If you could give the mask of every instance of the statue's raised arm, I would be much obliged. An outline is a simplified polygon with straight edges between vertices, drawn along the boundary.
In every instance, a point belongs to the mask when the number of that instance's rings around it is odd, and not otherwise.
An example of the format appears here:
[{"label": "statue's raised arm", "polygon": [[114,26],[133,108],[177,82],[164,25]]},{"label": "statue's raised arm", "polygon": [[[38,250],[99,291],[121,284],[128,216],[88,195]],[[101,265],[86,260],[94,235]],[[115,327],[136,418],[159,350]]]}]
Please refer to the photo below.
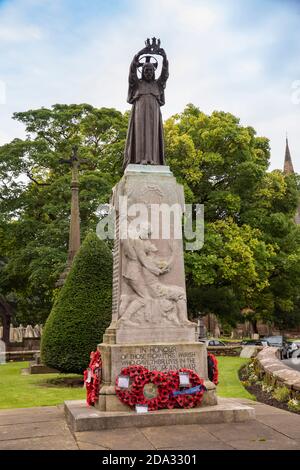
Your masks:
[{"label": "statue's raised arm", "polygon": [[[169,66],[166,54],[164,50],[165,49],[160,48],[158,52],[158,54],[162,56],[163,60],[162,64],[162,68],[160,76],[157,81],[162,88],[163,90],[166,86],[166,83],[169,76]],[[164,103],[164,94],[163,96],[163,105]]]},{"label": "statue's raised arm", "polygon": [[141,66],[140,61],[140,57],[149,52],[149,49],[150,48],[146,47],[142,49],[134,56],[132,61],[130,65],[128,83],[129,88],[128,89],[128,97],[127,99],[128,103],[133,104],[133,98],[135,87],[137,86],[138,80],[137,69]]},{"label": "statue's raised arm", "polygon": [[[162,118],[160,110],[160,106],[165,105],[164,91],[169,74],[167,57],[165,51],[160,46],[160,40],[152,37],[152,41],[146,39],[146,46],[135,55],[130,66],[128,96],[127,101],[133,105],[128,129],[124,159],[124,168],[130,163],[141,164],[164,165],[164,153],[163,130]],[[155,56],[162,56],[162,68],[160,76],[157,80],[154,74],[158,66],[158,61]],[[141,78],[138,77],[138,71],[140,68]]]}]

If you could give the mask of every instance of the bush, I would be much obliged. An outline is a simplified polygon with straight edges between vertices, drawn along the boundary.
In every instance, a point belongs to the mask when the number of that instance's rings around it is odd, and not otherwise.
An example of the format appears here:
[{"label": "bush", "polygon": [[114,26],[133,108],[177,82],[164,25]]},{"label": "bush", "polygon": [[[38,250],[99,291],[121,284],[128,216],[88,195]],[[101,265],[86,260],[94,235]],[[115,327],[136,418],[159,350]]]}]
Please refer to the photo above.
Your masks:
[{"label": "bush", "polygon": [[288,408],[291,412],[292,411],[300,412],[300,401],[296,399],[290,399],[288,402]]},{"label": "bush", "polygon": [[257,375],[253,372],[248,376],[248,381],[252,384],[257,383],[259,379]]},{"label": "bush", "polygon": [[280,402],[286,402],[289,400],[290,396],[290,391],[287,387],[283,386],[284,387],[279,387],[274,390],[273,394],[272,394],[275,399]]},{"label": "bush", "polygon": [[272,393],[274,389],[272,385],[270,385],[264,381],[262,384],[262,391],[266,392],[267,393]]},{"label": "bush", "polygon": [[111,318],[112,288],[112,255],[106,244],[93,233],[88,234],[74,260],[72,268],[55,302],[45,325],[42,337],[41,350],[42,361],[49,366],[65,372],[81,373],[88,366],[90,353],[102,340],[103,334],[110,322]]}]

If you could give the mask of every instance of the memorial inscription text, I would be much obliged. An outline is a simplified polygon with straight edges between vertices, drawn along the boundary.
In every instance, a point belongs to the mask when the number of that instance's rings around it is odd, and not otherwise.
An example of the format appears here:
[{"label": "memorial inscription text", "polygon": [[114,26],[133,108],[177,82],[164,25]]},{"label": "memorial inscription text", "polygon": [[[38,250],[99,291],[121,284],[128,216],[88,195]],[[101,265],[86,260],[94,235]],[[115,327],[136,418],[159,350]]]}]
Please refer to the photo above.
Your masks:
[{"label": "memorial inscription text", "polygon": [[129,365],[142,365],[151,370],[161,370],[159,371],[176,370],[182,368],[196,369],[196,352],[194,351],[186,352],[178,350],[176,344],[171,346],[153,346],[149,347],[145,346],[135,347],[134,352],[123,353],[121,356],[121,366],[125,367]]}]

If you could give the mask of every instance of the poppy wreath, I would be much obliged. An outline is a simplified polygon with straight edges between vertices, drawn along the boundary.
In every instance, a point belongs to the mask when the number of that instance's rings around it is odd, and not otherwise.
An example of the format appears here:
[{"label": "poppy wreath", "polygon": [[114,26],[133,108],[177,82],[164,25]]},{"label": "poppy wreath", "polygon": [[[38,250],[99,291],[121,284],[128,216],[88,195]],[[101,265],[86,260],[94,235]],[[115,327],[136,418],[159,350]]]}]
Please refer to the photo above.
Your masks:
[{"label": "poppy wreath", "polygon": [[218,385],[218,362],[216,356],[209,352],[207,354],[208,363],[209,379],[216,385]]},{"label": "poppy wreath", "polygon": [[90,361],[89,366],[84,372],[84,383],[86,388],[87,394],[86,402],[88,406],[94,406],[98,400],[99,396],[99,392],[101,380],[101,376],[102,364],[101,355],[99,351],[94,351],[96,352],[91,352],[90,357]]},{"label": "poppy wreath", "polygon": [[182,368],[177,373],[179,378],[179,372],[189,373],[190,387],[193,388],[197,387],[200,389],[196,393],[179,395],[175,397],[177,407],[184,408],[192,408],[200,405],[202,401],[203,396],[206,389],[204,385],[204,380],[197,375],[193,370]]},{"label": "poppy wreath", "polygon": [[[177,371],[162,372],[154,370],[150,371],[143,366],[128,366],[121,370],[121,376],[129,376],[131,384],[128,389],[123,389],[118,386],[118,376],[116,380],[116,394],[121,402],[131,407],[138,405],[147,405],[149,411],[170,408],[168,409],[179,408],[191,408],[200,404],[205,390],[202,379],[193,371],[189,369],[181,369]],[[188,393],[187,388],[187,393],[178,395],[172,393],[179,390],[179,372],[184,372],[189,374],[190,384],[191,387],[198,387],[198,390]],[[147,383],[152,383],[157,386],[157,396],[153,398],[147,398],[144,394],[144,388]]]}]

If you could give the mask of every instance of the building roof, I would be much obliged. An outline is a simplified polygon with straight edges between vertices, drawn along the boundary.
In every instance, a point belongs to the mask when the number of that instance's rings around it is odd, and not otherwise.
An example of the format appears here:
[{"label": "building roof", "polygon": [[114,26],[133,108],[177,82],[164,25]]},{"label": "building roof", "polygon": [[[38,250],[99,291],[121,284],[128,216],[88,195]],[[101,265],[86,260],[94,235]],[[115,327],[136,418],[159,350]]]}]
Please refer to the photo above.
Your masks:
[{"label": "building roof", "polygon": [[[286,138],[286,146],[285,153],[284,166],[284,170],[283,170],[286,175],[293,174],[294,174],[294,170],[291,157],[288,141],[288,138]],[[297,225],[300,225],[300,205],[299,203],[295,216],[294,220]]]},{"label": "building roof", "polygon": [[294,170],[291,157],[288,141],[288,138],[286,138],[286,146],[284,164],[284,168],[283,170],[285,174],[293,174],[294,172]]}]

